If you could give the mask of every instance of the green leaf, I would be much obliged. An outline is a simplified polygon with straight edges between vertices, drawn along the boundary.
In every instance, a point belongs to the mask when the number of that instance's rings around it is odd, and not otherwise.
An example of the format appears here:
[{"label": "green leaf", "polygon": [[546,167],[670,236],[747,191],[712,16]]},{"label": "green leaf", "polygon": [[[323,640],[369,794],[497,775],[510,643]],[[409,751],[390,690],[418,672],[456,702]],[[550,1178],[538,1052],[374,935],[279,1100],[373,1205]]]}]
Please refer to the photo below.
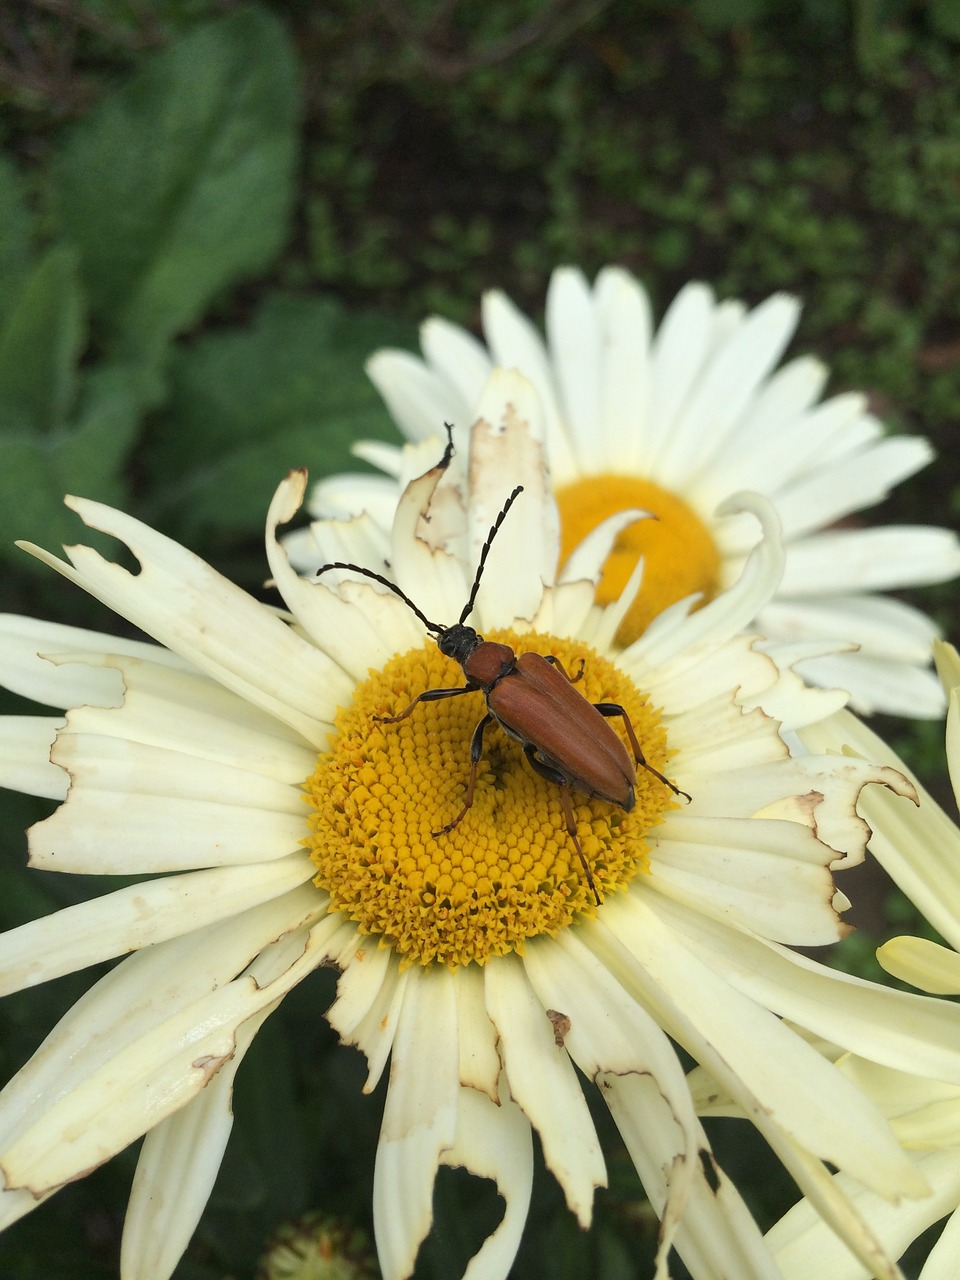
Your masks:
[{"label": "green leaf", "polygon": [[313,478],[359,465],[348,450],[358,437],[396,438],[396,433],[377,393],[363,371],[363,362],[378,345],[408,343],[409,332],[384,318],[349,314],[331,300],[276,294],[266,300],[249,331],[214,334],[201,339],[174,361],[171,370],[171,394],[165,414],[146,449],[146,465],[157,504],[150,517],[173,517],[176,536],[192,542],[203,529],[260,531],[275,485],[292,467],[307,466]]},{"label": "green leaf", "polygon": [[15,303],[26,277],[30,263],[30,241],[31,219],[23,197],[21,181],[15,167],[7,157],[0,153],[0,322],[7,316]]},{"label": "green leaf", "polygon": [[51,549],[77,539],[78,519],[63,506],[63,494],[70,493],[122,506],[128,498],[123,473],[149,391],[141,373],[124,367],[103,367],[85,378],[76,425],[40,435],[23,430],[0,434],[0,555],[25,569],[32,561],[13,545],[15,539],[27,539]]},{"label": "green leaf", "polygon": [[298,69],[283,27],[263,10],[248,8],[205,26],[151,59],[129,84],[108,97],[80,124],[55,166],[56,196],[62,228],[78,249],[92,312],[109,348],[127,357],[153,354],[171,335],[197,321],[218,291],[268,267],[283,243],[294,189]]},{"label": "green leaf", "polygon": [[42,432],[61,426],[73,403],[77,385],[77,364],[84,340],[81,302],[74,252],[61,248],[50,251],[29,276],[18,301],[0,334],[0,432],[15,429]]}]

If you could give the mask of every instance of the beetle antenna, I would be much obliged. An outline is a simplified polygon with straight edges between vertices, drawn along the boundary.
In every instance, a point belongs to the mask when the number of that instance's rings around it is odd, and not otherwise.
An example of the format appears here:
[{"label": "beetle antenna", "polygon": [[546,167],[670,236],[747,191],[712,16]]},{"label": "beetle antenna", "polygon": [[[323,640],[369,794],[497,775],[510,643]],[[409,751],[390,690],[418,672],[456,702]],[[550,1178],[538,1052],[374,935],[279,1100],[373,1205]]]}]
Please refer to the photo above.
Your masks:
[{"label": "beetle antenna", "polygon": [[394,583],[382,575],[364,567],[349,563],[341,562],[330,562],[320,567],[316,572],[317,577],[332,569],[339,569],[350,570],[376,581],[385,586],[407,604],[428,630],[439,635],[448,629],[430,621],[411,599]]},{"label": "beetle antenna", "polygon": [[463,624],[472,612],[486,561],[493,541],[512,505],[523,489],[523,485],[518,485],[509,496],[494,523],[481,550],[477,571],[468,600],[460,616],[459,624]]}]

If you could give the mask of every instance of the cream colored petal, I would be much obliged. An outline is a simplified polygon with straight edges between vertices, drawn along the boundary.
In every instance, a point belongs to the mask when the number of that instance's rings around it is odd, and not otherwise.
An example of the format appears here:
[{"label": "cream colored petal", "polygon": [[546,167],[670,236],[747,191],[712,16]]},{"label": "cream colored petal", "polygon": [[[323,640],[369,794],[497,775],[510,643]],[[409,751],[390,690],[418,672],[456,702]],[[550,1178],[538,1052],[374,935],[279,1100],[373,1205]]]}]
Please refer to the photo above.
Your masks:
[{"label": "cream colored petal", "polygon": [[464,1272],[463,1280],[505,1280],[516,1255],[526,1222],[533,1182],[533,1155],[530,1124],[518,1106],[507,1096],[496,1106],[486,1097],[470,1088],[461,1088],[458,1092],[456,1139],[452,1147],[442,1155],[441,1162],[452,1167],[463,1167],[473,1174],[493,1180],[505,1204],[504,1215],[496,1230],[487,1238]]},{"label": "cream colored petal", "polygon": [[960,1084],[960,1006],[884,987],[826,967],[809,958],[663,902],[656,911],[714,973],[759,1004],[834,1043],[887,1066],[931,1078]]},{"label": "cream colored petal", "polygon": [[235,1052],[197,1097],[147,1133],[140,1154],[124,1221],[120,1263],[120,1280],[169,1280],[188,1244],[211,1193],[233,1125],[232,1097],[235,1074],[255,1035],[275,1004],[238,1027]]},{"label": "cream colored petal", "polygon": [[651,853],[649,888],[690,910],[788,945],[815,946],[835,942],[850,930],[840,921],[833,903],[835,888],[827,863],[832,855],[809,828],[793,823],[770,820],[723,821],[676,812],[662,825]]},{"label": "cream colored petal", "polygon": [[0,1191],[0,1231],[5,1230],[48,1199],[53,1192],[47,1193],[37,1197],[27,1190],[2,1187]]},{"label": "cream colored petal", "polygon": [[409,969],[401,1013],[394,1039],[388,1089],[375,1164],[373,1206],[377,1250],[384,1280],[405,1280],[412,1274],[419,1247],[431,1227],[433,1188],[441,1156],[453,1147],[456,1131],[458,1091],[458,1044],[454,975],[442,967]]},{"label": "cream colored petal", "polygon": [[28,1187],[36,1193],[51,1189],[104,1161],[195,1097],[236,1052],[236,1031],[240,1025],[276,1001],[323,960],[329,921],[304,934],[299,957],[281,977],[261,988],[250,976],[241,976],[151,1027],[145,1034],[119,1051],[102,1067],[50,1103],[25,1132],[5,1148],[0,1164],[9,1185]]},{"label": "cream colored petal", "polygon": [[73,1090],[94,1077],[109,1072],[110,1062],[148,1038],[156,1027],[194,1007],[236,977],[272,940],[310,924],[325,911],[326,898],[311,886],[304,886],[210,927],[139,951],[112,969],[70,1008],[26,1065],[10,1081],[0,1095],[0,1152],[18,1139],[60,1099],[69,1099]]},{"label": "cream colored petal", "polygon": [[938,640],[934,645],[934,657],[938,674],[946,691],[950,691],[960,686],[960,655],[954,645]]},{"label": "cream colored petal", "polygon": [[585,1230],[591,1222],[594,1188],[607,1185],[604,1161],[589,1112],[569,1056],[555,1041],[553,1026],[525,976],[521,959],[511,954],[485,966],[487,1010],[499,1034],[501,1056],[510,1079],[511,1094],[540,1135],[545,1161],[564,1191],[567,1204]]},{"label": "cream colored petal", "polygon": [[[140,564],[140,573],[132,573],[106,560],[90,547],[76,546],[68,550],[72,566],[42,549],[24,545],[31,553],[230,689],[299,732],[312,745],[325,742],[327,727],[311,711],[319,689],[324,693],[321,709],[349,697],[350,683],[331,660],[292,632],[277,616],[176,543],[130,517],[101,504],[70,497],[66,502],[89,526],[124,540]],[[303,487],[296,475],[281,486],[296,492]],[[269,666],[265,668],[263,655],[270,654]]]},{"label": "cream colored petal", "polygon": [[[40,703],[64,709],[84,705],[119,706],[122,699],[122,685],[116,674],[109,671],[90,669],[84,659],[110,654],[131,656],[147,662],[183,669],[185,665],[181,658],[159,646],[15,615],[0,615],[0,670],[4,687]],[[53,664],[48,658],[72,654],[72,661]]]},{"label": "cream colored petal", "polygon": [[[79,763],[71,763],[74,781],[66,801],[53,815],[29,829],[30,864],[39,868],[96,874],[129,874],[255,863],[282,858],[298,849],[306,835],[306,807],[297,813],[292,804],[269,808],[238,804],[235,800],[207,799],[219,793],[203,782],[231,773],[208,762],[192,761],[199,794],[193,795],[185,759],[169,761],[156,780],[144,777],[138,787],[131,767],[138,761],[154,762],[159,753],[151,748],[137,748],[118,739],[96,739],[87,735],[76,739]],[[231,786],[242,786],[242,771],[234,771]]]},{"label": "cream colored petal", "polygon": [[877,950],[877,959],[887,972],[899,979],[932,994],[941,995],[960,995],[960,954],[926,939],[904,936],[889,940]]},{"label": "cream colored petal", "polygon": [[919,808],[908,799],[873,787],[860,797],[859,808],[873,832],[870,841],[871,852],[920,911],[952,946],[960,949],[960,831],[887,744],[849,712],[838,712],[830,719],[800,731],[803,743],[811,751],[848,749],[863,758],[893,763],[915,786],[919,799]]},{"label": "cream colored petal", "polygon": [[749,787],[742,787],[729,774],[715,779],[703,773],[697,778],[697,790],[687,811],[694,815],[711,813],[718,817],[757,817],[796,821],[811,826],[815,824],[818,838],[852,865],[863,856],[870,829],[858,813],[865,812],[868,804],[866,788],[886,788],[898,796],[911,796],[911,783],[897,770],[850,758],[804,756],[757,767],[749,774]]},{"label": "cream colored petal", "polygon": [[559,551],[559,520],[546,468],[541,407],[532,386],[516,372],[495,369],[479,402],[471,435],[468,491],[466,556],[471,578],[506,498],[517,484],[525,486],[490,547],[477,600],[477,625],[504,625],[533,617],[539,607],[545,583],[554,579]]},{"label": "cream colored petal", "polygon": [[[832,1176],[827,1168],[773,1130],[761,1117],[758,1124],[778,1158],[795,1181],[818,1216],[829,1229],[826,1234],[844,1245],[864,1269],[851,1274],[872,1277],[876,1280],[905,1280],[895,1261],[897,1249],[891,1250],[885,1246],[875,1217],[866,1210],[870,1202],[884,1204],[886,1213],[893,1213],[893,1205],[867,1192],[845,1175]],[[788,1254],[782,1247],[783,1239],[767,1232],[767,1242],[787,1276],[795,1274]],[[834,1248],[817,1257],[815,1274],[820,1275],[821,1257],[825,1260],[847,1256],[843,1250]],[[928,1194],[922,1198],[905,1202],[898,1206],[910,1214],[912,1209],[930,1205]],[[915,1178],[929,1191],[929,1186],[918,1164]]]},{"label": "cream colored petal", "polygon": [[53,800],[63,800],[67,793],[68,775],[50,761],[50,750],[64,721],[60,718],[18,716],[0,716],[0,786],[28,794]]},{"label": "cream colored petal", "polygon": [[[267,517],[266,532],[267,556],[273,578],[285,602],[311,640],[334,660],[353,683],[366,679],[370,667],[381,667],[397,650],[393,642],[394,633],[402,638],[410,632],[409,611],[396,597],[385,597],[371,589],[361,592],[358,605],[349,601],[343,592],[336,593],[323,584],[303,578],[294,570],[276,534],[278,524],[289,521],[299,508],[302,492],[291,486],[281,487],[272,501]],[[338,705],[346,705],[353,691],[344,689],[342,680],[335,680],[314,695],[329,695],[331,701],[322,714],[332,723]],[[380,616],[372,616],[363,606],[370,603]],[[385,629],[377,625],[385,615],[388,621]],[[396,618],[397,626],[389,625]]]},{"label": "cream colored petal", "polygon": [[[704,1132],[696,1125],[699,1140],[697,1157],[690,1165],[690,1177],[682,1207],[671,1204],[672,1181],[675,1177],[676,1116],[659,1093],[656,1080],[645,1076],[603,1074],[597,1080],[653,1206],[663,1221],[657,1276],[666,1279],[667,1247],[674,1246],[695,1280],[782,1280],[757,1226],[734,1186],[715,1162]],[[705,1172],[705,1165],[710,1168],[710,1179]]]},{"label": "cream colored petal", "polygon": [[948,769],[955,796],[960,796],[960,688],[956,687],[950,689],[948,704],[946,749]]},{"label": "cream colored petal", "polygon": [[388,947],[378,947],[376,939],[355,934],[348,947],[334,959],[342,970],[337,989],[337,998],[325,1016],[344,1044],[356,1044],[367,1057],[369,1070],[364,1092],[372,1092],[378,1082],[390,1053],[399,1023],[409,971],[400,972],[395,953]]},{"label": "cream colored petal", "polygon": [[66,734],[92,734],[174,751],[180,755],[242,769],[268,779],[298,787],[315,767],[316,753],[285,725],[200,673],[174,670],[135,658],[104,655],[95,662],[119,670],[124,689],[122,706],[116,708],[74,707],[68,714]]},{"label": "cream colored petal", "polygon": [[[729,1090],[756,1125],[764,1118],[819,1158],[846,1169],[879,1192],[893,1196],[924,1193],[912,1182],[913,1172],[878,1111],[827,1062],[767,1010],[739,992],[660,918],[664,903],[650,903],[633,893],[605,902],[602,921],[621,944],[623,953],[605,946],[603,956],[621,983],[646,1005],[657,1021]],[[599,922],[591,933],[591,948],[601,956]],[[792,1063],[789,1076],[781,1070],[784,1061]]]},{"label": "cream colored petal", "polygon": [[125,887],[102,897],[79,903],[0,934],[0,995],[30,987],[99,962],[203,928],[285,893],[312,878],[315,869],[305,853],[296,853],[277,862],[193,872]]},{"label": "cream colored petal", "polygon": [[[657,1155],[644,1157],[641,1167],[660,1169],[656,1189],[660,1196],[658,1210],[665,1215],[658,1258],[658,1275],[665,1274],[666,1259],[699,1168],[700,1127],[695,1117],[682,1069],[665,1035],[648,1013],[613,979],[600,960],[568,930],[554,939],[534,939],[527,947],[523,963],[538,998],[554,1025],[554,1034],[586,1077],[597,1080],[618,1124],[623,1123],[628,1149],[641,1128]],[[633,1089],[624,1088],[615,1107],[610,1094],[626,1077],[643,1079],[643,1105],[632,1110]]]},{"label": "cream colored petal", "polygon": [[486,1011],[483,972],[478,965],[463,966],[457,973],[455,987],[459,1044],[459,1078],[461,1086],[484,1093],[495,1105],[500,1096],[499,1084],[501,1065],[497,1051],[496,1030]]},{"label": "cream colored petal", "polygon": [[[907,1201],[895,1206],[863,1189],[842,1173],[833,1179],[892,1257],[897,1257],[928,1227],[955,1209],[960,1197],[960,1151],[914,1154],[913,1158],[934,1190],[933,1196],[914,1201]],[[811,1276],[829,1276],[831,1280],[867,1280],[872,1273],[864,1263],[856,1259],[824,1222],[808,1200],[801,1200],[767,1232],[767,1242],[775,1254],[785,1280],[810,1280]],[[952,1269],[942,1273],[943,1280],[955,1280],[957,1255],[953,1253]]]},{"label": "cream colored petal", "polygon": [[947,1220],[943,1230],[931,1250],[917,1280],[955,1280],[956,1275],[957,1259],[960,1254],[960,1216],[955,1209]]}]

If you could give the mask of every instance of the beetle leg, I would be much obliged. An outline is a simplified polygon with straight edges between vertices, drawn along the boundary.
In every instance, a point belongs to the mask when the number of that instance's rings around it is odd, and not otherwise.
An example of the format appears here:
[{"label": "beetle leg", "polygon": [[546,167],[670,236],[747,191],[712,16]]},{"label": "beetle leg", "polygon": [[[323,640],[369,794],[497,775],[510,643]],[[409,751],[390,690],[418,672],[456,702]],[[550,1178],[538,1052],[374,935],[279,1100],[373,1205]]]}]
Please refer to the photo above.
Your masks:
[{"label": "beetle leg", "polygon": [[464,687],[450,688],[440,688],[427,690],[418,695],[400,714],[393,716],[373,716],[374,720],[383,723],[395,723],[409,716],[417,704],[423,701],[435,701],[476,691],[476,686],[469,685]]},{"label": "beetle leg", "polygon": [[560,660],[554,655],[546,655],[544,660],[558,669],[572,685],[580,681],[584,673],[585,667],[585,662],[583,658],[579,658],[579,668],[576,676],[570,677]]},{"label": "beetle leg", "polygon": [[560,789],[561,802],[568,831],[584,870],[589,887],[593,893],[598,907],[602,901],[578,838],[576,823],[570,799],[570,787],[567,778],[556,768],[537,756],[537,749],[534,743],[524,743],[524,753],[534,771],[542,777],[556,784]]},{"label": "beetle leg", "polygon": [[[487,713],[477,725],[472,736],[470,757],[471,763],[465,802],[461,810],[454,820],[432,834],[436,837],[447,833],[456,827],[472,805],[474,796],[477,768],[482,752],[483,733],[488,724],[494,719],[492,713]],[[467,690],[457,690],[453,692],[463,692]]]},{"label": "beetle leg", "polygon": [[688,802],[692,802],[692,797],[687,793],[679,788],[666,777],[647,762],[644,755],[627,712],[621,705],[613,703],[599,703],[593,705],[600,714],[607,718],[619,716],[622,718],[637,764],[653,775],[671,790],[675,795],[684,797]]}]

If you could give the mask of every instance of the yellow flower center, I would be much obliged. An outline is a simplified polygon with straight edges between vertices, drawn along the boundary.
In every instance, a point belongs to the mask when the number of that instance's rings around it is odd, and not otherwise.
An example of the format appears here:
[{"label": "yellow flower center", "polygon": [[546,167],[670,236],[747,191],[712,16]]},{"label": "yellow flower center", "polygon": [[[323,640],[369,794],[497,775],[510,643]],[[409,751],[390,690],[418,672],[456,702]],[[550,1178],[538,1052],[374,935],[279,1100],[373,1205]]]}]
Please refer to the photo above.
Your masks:
[{"label": "yellow flower center", "polygon": [[713,597],[719,586],[720,555],[709,531],[692,509],[677,496],[642,478],[625,475],[607,474],[583,478],[560,489],[556,495],[561,521],[561,564],[584,538],[607,517],[629,508],[642,508],[658,518],[638,520],[619,534],[605,564],[595,598],[603,605],[619,599],[640,557],[644,557],[644,573],[640,589],[616,636],[618,643],[625,646],[633,642],[666,607],[695,592],[703,592],[703,604]]},{"label": "yellow flower center", "polygon": [[[420,704],[398,723],[379,723],[377,717],[397,714],[426,689],[463,685],[462,671],[432,643],[398,656],[358,686],[352,704],[338,713],[336,736],[305,785],[311,810],[307,844],[318,870],[314,881],[331,895],[331,910],[346,912],[368,934],[379,936],[399,953],[402,964],[439,962],[451,967],[523,950],[525,939],[544,933],[555,935],[581,911],[592,915],[597,908],[565,820],[559,786],[535,774],[522,757],[522,746],[494,723],[486,727],[473,804],[452,831],[439,833],[463,808],[470,767],[470,737],[486,710],[481,692]],[[605,896],[626,886],[638,872],[647,870],[647,835],[674,801],[669,789],[642,767],[635,783],[636,804],[629,814],[614,804],[569,791],[578,837],[598,890]],[[516,649],[556,655],[572,676],[585,661],[584,675],[575,688],[591,702],[613,701],[626,708],[648,763],[663,773],[668,756],[666,733],[648,699],[622,672],[580,643],[543,635],[500,632],[486,636]]]}]

